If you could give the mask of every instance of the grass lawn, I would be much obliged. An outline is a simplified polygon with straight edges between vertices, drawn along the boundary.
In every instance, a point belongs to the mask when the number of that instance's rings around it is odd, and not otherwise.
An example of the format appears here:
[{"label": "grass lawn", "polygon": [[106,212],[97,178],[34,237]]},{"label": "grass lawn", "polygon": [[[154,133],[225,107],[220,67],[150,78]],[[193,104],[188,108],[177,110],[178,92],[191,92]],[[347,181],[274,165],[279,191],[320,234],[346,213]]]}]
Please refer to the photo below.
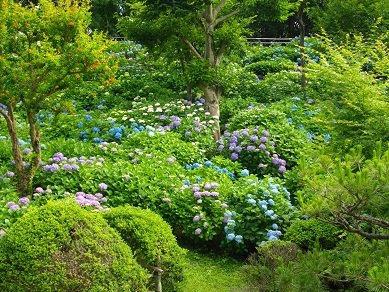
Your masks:
[{"label": "grass lawn", "polygon": [[216,255],[207,253],[206,254],[191,250],[189,250],[186,256],[188,264],[184,271],[185,279],[183,282],[183,291],[188,292],[245,292],[258,291],[253,288],[250,288],[249,283],[241,268],[245,264],[243,260],[241,261],[225,256]]}]

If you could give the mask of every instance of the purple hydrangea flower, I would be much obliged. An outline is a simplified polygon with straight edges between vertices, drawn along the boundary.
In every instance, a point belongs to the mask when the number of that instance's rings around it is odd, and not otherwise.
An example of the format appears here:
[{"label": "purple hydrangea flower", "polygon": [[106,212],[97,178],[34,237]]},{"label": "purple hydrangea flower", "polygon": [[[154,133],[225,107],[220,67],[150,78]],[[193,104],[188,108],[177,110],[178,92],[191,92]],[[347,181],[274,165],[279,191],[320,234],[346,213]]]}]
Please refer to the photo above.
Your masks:
[{"label": "purple hydrangea flower", "polygon": [[62,168],[66,170],[67,171],[68,171],[72,170],[72,166],[68,164],[64,164],[63,166],[62,164]]},{"label": "purple hydrangea flower", "polygon": [[264,137],[269,137],[269,133],[265,130],[262,132]]},{"label": "purple hydrangea flower", "polygon": [[201,234],[202,230],[199,228],[197,228],[194,233],[196,234],[194,235],[197,235]]},{"label": "purple hydrangea flower", "polygon": [[100,183],[98,186],[99,189],[102,190],[107,190],[108,186],[104,183]]},{"label": "purple hydrangea flower", "polygon": [[231,160],[236,161],[234,160],[238,160],[239,157],[238,154],[234,152],[234,153],[231,154]]},{"label": "purple hydrangea flower", "polygon": [[169,163],[173,163],[175,160],[175,158],[174,157],[170,157],[165,160]]},{"label": "purple hydrangea flower", "polygon": [[25,197],[23,197],[19,199],[18,202],[20,204],[25,205],[29,203],[30,202],[29,198]]},{"label": "purple hydrangea flower", "polygon": [[13,205],[12,205],[8,208],[10,208],[10,210],[16,211],[20,209],[20,206],[15,204]]},{"label": "purple hydrangea flower", "polygon": [[21,151],[23,152],[21,153],[28,154],[32,153],[32,150],[29,148],[25,148]]},{"label": "purple hydrangea flower", "polygon": [[265,137],[261,137],[260,139],[260,143],[261,142],[263,143],[268,142],[268,138],[264,136]]},{"label": "purple hydrangea flower", "polygon": [[250,141],[252,142],[256,142],[258,140],[258,136],[254,135],[250,137]]},{"label": "purple hydrangea flower", "polygon": [[43,193],[44,192],[43,188],[39,187],[38,187],[34,190],[38,193]]},{"label": "purple hydrangea flower", "polygon": [[256,149],[255,146],[249,145],[248,147],[247,145],[247,150],[250,151],[252,151]]},{"label": "purple hydrangea flower", "polygon": [[171,201],[169,198],[164,198],[163,201],[167,203]]},{"label": "purple hydrangea flower", "polygon": [[10,171],[7,171],[5,175],[9,177],[13,177],[15,175],[14,172]]},{"label": "purple hydrangea flower", "polygon": [[16,204],[12,201],[9,202],[5,205],[8,207],[10,207]]},{"label": "purple hydrangea flower", "polygon": [[287,172],[286,171],[286,167],[282,165],[278,168],[278,172],[283,173]]},{"label": "purple hydrangea flower", "polygon": [[258,148],[262,150],[266,150],[266,145],[261,143],[258,147]]},{"label": "purple hydrangea flower", "polygon": [[200,221],[200,216],[194,216],[193,221],[195,223],[199,221]]}]

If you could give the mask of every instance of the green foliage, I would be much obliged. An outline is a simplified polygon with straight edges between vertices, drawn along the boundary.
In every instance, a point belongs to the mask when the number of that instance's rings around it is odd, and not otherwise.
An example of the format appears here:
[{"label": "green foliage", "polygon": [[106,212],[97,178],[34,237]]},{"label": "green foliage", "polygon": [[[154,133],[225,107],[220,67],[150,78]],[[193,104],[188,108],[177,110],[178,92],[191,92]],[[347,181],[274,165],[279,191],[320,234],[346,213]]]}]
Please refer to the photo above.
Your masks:
[{"label": "green foliage", "polygon": [[299,252],[297,259],[286,264],[282,260],[274,271],[259,265],[247,269],[252,272],[252,276],[257,279],[257,286],[263,291],[284,291],[285,288],[289,291],[324,291],[333,290],[354,291],[386,291],[389,283],[386,276],[388,263],[388,241],[367,241],[358,236],[350,235],[333,250],[327,250],[321,251],[314,249],[305,253]]},{"label": "green foliage", "polygon": [[[384,33],[388,30],[389,20],[389,12],[385,0],[374,0],[370,1],[366,0],[347,0],[340,3],[334,0],[329,0],[323,3],[324,5],[315,7],[310,13],[314,20],[314,24],[315,32],[321,33],[323,29],[334,39],[338,41],[345,40],[347,35],[356,35],[363,34],[372,38]],[[344,21],[352,17],[355,21]],[[375,30],[371,29],[377,27]]]},{"label": "green foliage", "polygon": [[0,240],[0,272],[1,276],[0,285],[2,291],[23,291],[27,290],[36,291],[54,290],[59,291],[77,290],[82,291],[129,291],[144,291],[147,274],[136,262],[130,249],[113,229],[99,216],[83,209],[70,201],[51,202],[40,208],[33,209],[20,219]]},{"label": "green foliage", "polygon": [[344,46],[338,46],[327,38],[322,38],[322,45],[323,52],[320,56],[320,62],[307,64],[308,93],[319,103],[322,110],[315,119],[318,125],[327,129],[333,137],[332,144],[337,151],[348,150],[356,144],[361,144],[367,149],[371,149],[377,140],[388,141],[388,135],[385,130],[388,116],[387,97],[383,83],[375,79],[374,73],[370,74],[362,71],[363,66],[369,59],[369,55],[374,57],[378,72],[382,71],[383,64],[388,64],[387,59],[382,52],[387,51],[387,47],[380,41],[370,43],[362,38],[358,38]]},{"label": "green foliage", "polygon": [[246,66],[246,69],[251,72],[255,73],[257,75],[262,77],[270,73],[275,73],[283,71],[291,71],[295,67],[294,62],[290,62],[289,60],[285,59],[278,59],[276,60],[268,60],[258,61],[249,65]]},{"label": "green foliage", "polygon": [[250,255],[247,260],[249,263],[244,266],[243,271],[247,276],[254,287],[261,291],[273,291],[271,282],[275,281],[275,277],[278,267],[287,264],[291,261],[297,260],[298,256],[299,247],[295,244],[291,242],[280,240],[275,241],[271,241],[257,247],[257,252]]},{"label": "green foliage", "polygon": [[[164,291],[177,291],[179,282],[183,281],[183,268],[185,251],[179,247],[173,234],[170,226],[158,215],[149,210],[145,210],[135,207],[126,206],[126,207],[111,208],[113,209],[101,213],[111,227],[118,231],[121,236],[134,252],[136,260],[142,265],[147,266],[159,267],[163,270],[162,277],[162,286]],[[151,283],[148,287],[154,287]]]},{"label": "green foliage", "polygon": [[388,238],[387,231],[387,224],[388,220],[387,211],[389,211],[387,185],[387,169],[389,165],[389,151],[382,152],[381,143],[377,142],[376,148],[373,152],[373,158],[370,160],[365,160],[362,153],[362,147],[358,146],[345,155],[343,159],[333,159],[327,155],[319,155],[315,161],[301,168],[301,174],[306,183],[306,187],[300,195],[300,204],[303,210],[309,215],[321,218],[348,231],[358,233],[369,238]]},{"label": "green foliage", "polygon": [[268,104],[269,103],[285,100],[287,100],[292,96],[304,97],[305,95],[304,89],[300,85],[301,74],[294,72],[284,72],[286,71],[272,74],[267,74],[264,78],[259,84],[258,89],[258,94],[254,96],[256,101],[259,102]]},{"label": "green foliage", "polygon": [[284,237],[286,241],[287,240],[292,242],[296,244],[300,247],[305,250],[312,250],[315,246],[317,241],[321,248],[326,249],[333,249],[336,245],[341,239],[344,235],[340,229],[328,223],[324,222],[318,220],[313,218],[310,218],[306,220],[297,220],[293,222],[287,230]]},{"label": "green foliage", "polygon": [[276,241],[271,241],[257,247],[257,264],[270,268],[271,270],[275,270],[279,266],[281,257],[283,263],[287,264],[291,261],[296,261],[298,254],[299,246],[289,241],[278,240]]}]

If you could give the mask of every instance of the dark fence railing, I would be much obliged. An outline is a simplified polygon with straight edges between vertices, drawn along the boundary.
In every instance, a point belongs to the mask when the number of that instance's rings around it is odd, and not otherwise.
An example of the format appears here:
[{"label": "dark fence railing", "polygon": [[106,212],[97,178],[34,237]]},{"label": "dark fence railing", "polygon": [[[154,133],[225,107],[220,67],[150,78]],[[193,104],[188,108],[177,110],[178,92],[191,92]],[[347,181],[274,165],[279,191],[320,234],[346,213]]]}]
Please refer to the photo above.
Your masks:
[{"label": "dark fence railing", "polygon": [[269,45],[282,44],[286,44],[293,40],[293,38],[247,38],[247,42],[252,45]]},{"label": "dark fence railing", "polygon": [[[267,45],[282,44],[286,44],[293,40],[293,38],[247,38],[247,42],[252,45]],[[111,38],[112,40],[122,42],[120,41],[125,41],[125,37],[121,37],[119,36],[117,37],[113,37]]]}]

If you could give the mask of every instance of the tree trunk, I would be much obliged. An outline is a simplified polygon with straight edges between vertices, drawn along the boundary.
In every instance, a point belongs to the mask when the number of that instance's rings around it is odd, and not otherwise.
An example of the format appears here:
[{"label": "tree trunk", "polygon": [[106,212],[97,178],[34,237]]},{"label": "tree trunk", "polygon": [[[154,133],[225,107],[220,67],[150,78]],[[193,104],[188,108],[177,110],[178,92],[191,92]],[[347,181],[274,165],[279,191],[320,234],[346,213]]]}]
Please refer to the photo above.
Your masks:
[{"label": "tree trunk", "polygon": [[211,116],[215,118],[215,129],[214,127],[213,137],[215,141],[219,140],[221,137],[221,133],[219,120],[220,116],[220,100],[223,90],[221,87],[213,86],[207,86],[200,84],[199,86],[204,93],[205,97],[205,102],[206,109],[210,114]]},{"label": "tree trunk", "polygon": [[305,23],[303,18],[303,14],[305,7],[305,0],[303,0],[300,4],[298,13],[297,17],[299,25],[300,39],[300,46],[301,66],[301,75],[302,73],[301,81],[301,85],[304,89],[306,87],[306,83],[305,66],[306,66],[305,61],[305,41],[304,43],[305,37]]},{"label": "tree trunk", "polygon": [[[40,133],[36,126],[34,115],[31,111],[28,114],[28,120],[30,124],[30,136],[32,147],[33,152],[32,157],[30,161],[23,161],[23,158],[21,149],[16,128],[16,123],[12,104],[7,105],[8,114],[4,116],[6,120],[8,130],[11,140],[12,148],[12,152],[14,160],[16,171],[16,188],[21,198],[22,197],[29,195],[32,181],[35,174],[39,166],[41,156],[40,141]],[[27,166],[24,166],[27,162],[31,163]]]}]

